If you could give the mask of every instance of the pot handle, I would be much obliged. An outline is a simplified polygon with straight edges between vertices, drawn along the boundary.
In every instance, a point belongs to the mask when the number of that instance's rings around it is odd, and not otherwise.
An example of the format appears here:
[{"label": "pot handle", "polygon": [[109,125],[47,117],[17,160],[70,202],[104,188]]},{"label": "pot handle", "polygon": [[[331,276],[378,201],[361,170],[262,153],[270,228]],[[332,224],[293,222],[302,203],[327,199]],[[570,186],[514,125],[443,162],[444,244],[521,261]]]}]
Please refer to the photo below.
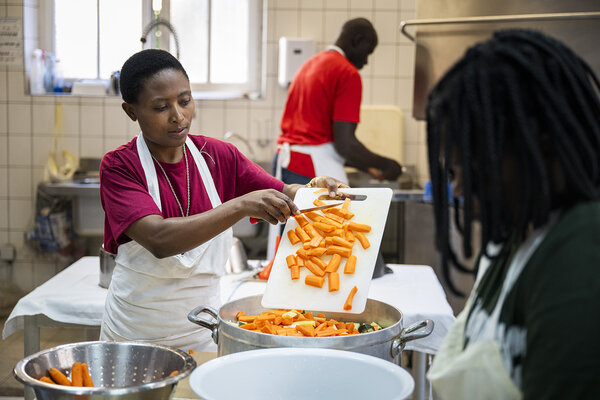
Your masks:
[{"label": "pot handle", "polygon": [[[216,345],[218,342],[218,315],[217,311],[213,308],[209,306],[199,306],[194,309],[188,314],[188,320],[207,329],[211,330],[211,336]],[[203,318],[198,315],[204,312],[208,314],[217,322],[213,322]]]},{"label": "pot handle", "polygon": [[406,342],[422,338],[430,335],[434,328],[434,321],[427,319],[412,324],[406,328],[404,328],[398,336],[392,341],[391,352],[392,357],[395,358],[405,348]]}]

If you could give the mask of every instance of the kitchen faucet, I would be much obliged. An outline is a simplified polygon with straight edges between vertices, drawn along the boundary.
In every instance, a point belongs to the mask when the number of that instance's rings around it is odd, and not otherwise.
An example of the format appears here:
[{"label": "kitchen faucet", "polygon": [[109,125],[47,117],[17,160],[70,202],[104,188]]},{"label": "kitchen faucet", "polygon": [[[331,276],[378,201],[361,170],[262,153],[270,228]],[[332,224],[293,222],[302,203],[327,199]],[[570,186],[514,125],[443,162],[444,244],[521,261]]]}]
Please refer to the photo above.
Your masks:
[{"label": "kitchen faucet", "polygon": [[146,43],[148,34],[152,29],[161,25],[165,26],[169,30],[173,36],[175,42],[176,50],[176,58],[179,59],[179,44],[178,37],[174,28],[168,20],[160,18],[157,18],[146,26],[143,31],[140,40],[143,44]]},{"label": "kitchen faucet", "polygon": [[247,139],[236,133],[231,131],[227,131],[224,135],[224,140],[228,140],[233,137],[234,137],[245,143],[248,149],[249,153],[249,159],[254,162],[256,160],[256,156],[252,147]]}]

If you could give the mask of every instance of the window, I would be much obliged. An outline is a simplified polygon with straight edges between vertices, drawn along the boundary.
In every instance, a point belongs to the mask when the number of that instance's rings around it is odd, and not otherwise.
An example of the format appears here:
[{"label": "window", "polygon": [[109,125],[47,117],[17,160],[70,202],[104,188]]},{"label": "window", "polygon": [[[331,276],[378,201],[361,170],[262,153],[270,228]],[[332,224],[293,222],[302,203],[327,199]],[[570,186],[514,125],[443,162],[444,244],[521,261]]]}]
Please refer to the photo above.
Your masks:
[{"label": "window", "polygon": [[[40,2],[41,28],[41,47],[54,53],[59,60],[66,80],[89,79],[109,79],[111,73],[118,71],[129,56],[143,48],[162,48],[179,57],[190,78],[193,91],[202,97],[253,95],[261,91],[262,55],[262,0],[56,0]],[[143,45],[140,40],[143,35],[146,41]]]}]

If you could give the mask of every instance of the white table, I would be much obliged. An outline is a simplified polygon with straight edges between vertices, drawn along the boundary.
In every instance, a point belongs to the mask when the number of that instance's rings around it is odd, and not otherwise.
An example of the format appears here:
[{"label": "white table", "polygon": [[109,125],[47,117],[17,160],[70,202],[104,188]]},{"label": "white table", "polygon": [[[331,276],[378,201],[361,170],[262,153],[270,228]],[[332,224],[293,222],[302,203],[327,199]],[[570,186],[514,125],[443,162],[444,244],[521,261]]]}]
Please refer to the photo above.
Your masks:
[{"label": "white table", "polygon": [[[24,329],[24,347],[25,357],[40,350],[40,327],[100,327],[107,290],[99,287],[99,257],[83,257],[19,300],[5,324],[2,336],[4,340],[17,330]],[[408,342],[405,349],[415,351],[413,370],[415,381],[414,399],[424,399],[425,375],[425,354],[436,354],[443,338],[454,321],[453,312],[447,301],[443,290],[432,268],[427,266],[403,265],[388,264],[394,273],[372,280],[369,297],[392,305],[402,311],[405,327],[420,320],[429,319],[434,321],[435,326],[432,334],[425,338]],[[226,275],[221,280],[221,294],[224,303],[239,298],[265,292],[266,283],[252,280],[245,281],[249,276],[248,272],[237,275]]]}]

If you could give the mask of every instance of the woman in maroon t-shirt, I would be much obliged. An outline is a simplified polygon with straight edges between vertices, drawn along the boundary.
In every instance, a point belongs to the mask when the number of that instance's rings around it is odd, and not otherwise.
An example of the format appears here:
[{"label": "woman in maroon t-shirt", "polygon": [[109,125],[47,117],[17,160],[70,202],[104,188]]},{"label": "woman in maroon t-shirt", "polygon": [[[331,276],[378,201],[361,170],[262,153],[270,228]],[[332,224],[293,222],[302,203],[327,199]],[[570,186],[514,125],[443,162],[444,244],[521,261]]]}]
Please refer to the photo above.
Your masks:
[{"label": "woman in maroon t-shirt", "polygon": [[[134,55],[124,64],[120,75],[123,109],[132,120],[139,123],[141,133],[130,142],[104,155],[100,171],[102,204],[106,214],[104,246],[107,250],[117,254],[115,267],[106,302],[100,339],[123,341],[138,340],[200,351],[212,350],[214,345],[208,332],[187,321],[187,313],[200,304],[219,306],[219,278],[224,272],[232,241],[232,225],[243,218],[256,217],[273,224],[283,222],[299,211],[291,199],[301,185],[288,185],[272,177],[259,167],[249,161],[231,145],[218,140],[189,134],[195,107],[187,74],[179,62],[168,52],[160,50],[144,50]],[[344,184],[330,177],[319,177],[314,184],[334,192]]]}]

